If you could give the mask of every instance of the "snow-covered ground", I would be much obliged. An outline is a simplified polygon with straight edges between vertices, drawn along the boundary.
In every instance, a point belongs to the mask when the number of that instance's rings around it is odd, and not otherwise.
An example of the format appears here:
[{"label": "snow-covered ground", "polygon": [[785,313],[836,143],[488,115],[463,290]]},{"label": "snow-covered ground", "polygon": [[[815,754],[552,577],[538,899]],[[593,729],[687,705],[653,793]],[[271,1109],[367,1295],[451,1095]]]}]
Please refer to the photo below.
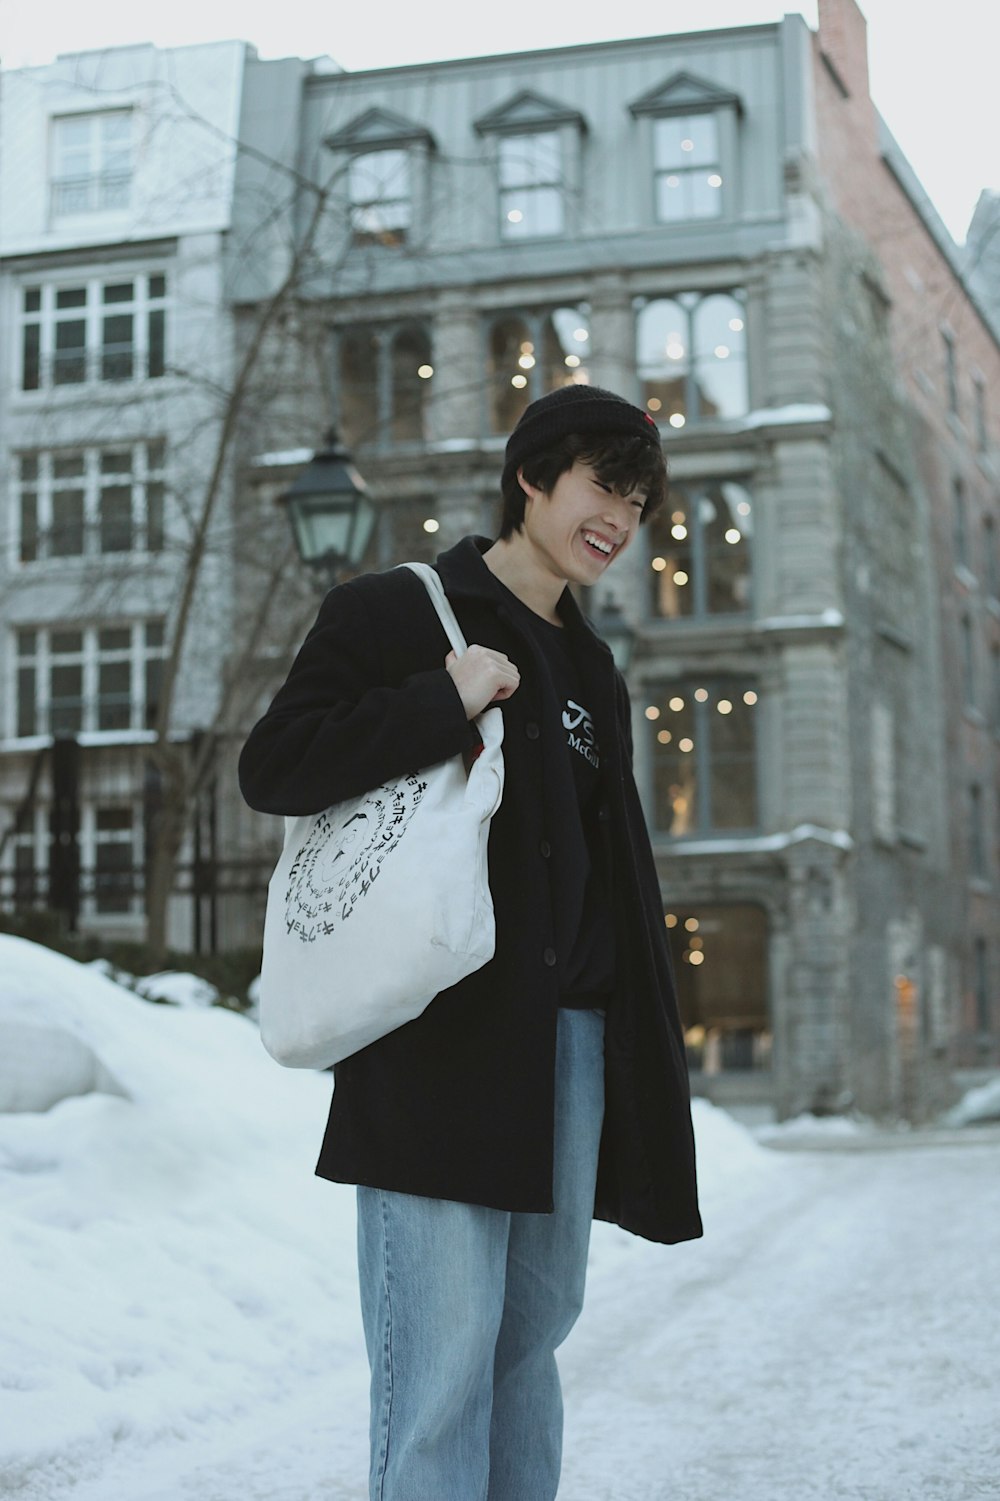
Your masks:
[{"label": "snow-covered ground", "polygon": [[[331,1088],[328,1077],[282,1071],[265,1056],[251,1021],[220,1008],[149,1004],[99,973],[19,940],[0,937],[0,1050],[54,1099],[69,1086],[93,1091],[0,1118],[0,1498],[16,1501],[364,1501],[367,1374],[353,1271],[354,1195],[311,1174]],[[595,1226],[587,1308],[561,1354],[568,1416],[562,1501],[971,1501],[1000,1496],[1000,1313],[996,1294],[1000,1229],[1000,1131],[990,1126],[908,1138],[906,1148],[883,1152],[878,1132],[797,1123],[776,1152],[707,1103],[695,1107],[707,1236],[675,1249],[651,1246],[608,1226]]]}]

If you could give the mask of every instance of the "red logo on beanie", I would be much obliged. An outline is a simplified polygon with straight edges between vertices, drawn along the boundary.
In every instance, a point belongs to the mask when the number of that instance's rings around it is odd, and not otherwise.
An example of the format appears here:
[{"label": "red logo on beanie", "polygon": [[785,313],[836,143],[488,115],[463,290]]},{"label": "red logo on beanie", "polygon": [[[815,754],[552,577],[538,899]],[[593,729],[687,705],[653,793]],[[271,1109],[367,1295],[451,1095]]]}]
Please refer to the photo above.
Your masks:
[{"label": "red logo on beanie", "polygon": [[642,413],[645,419],[649,425],[655,428],[656,424],[653,418],[649,413]]}]

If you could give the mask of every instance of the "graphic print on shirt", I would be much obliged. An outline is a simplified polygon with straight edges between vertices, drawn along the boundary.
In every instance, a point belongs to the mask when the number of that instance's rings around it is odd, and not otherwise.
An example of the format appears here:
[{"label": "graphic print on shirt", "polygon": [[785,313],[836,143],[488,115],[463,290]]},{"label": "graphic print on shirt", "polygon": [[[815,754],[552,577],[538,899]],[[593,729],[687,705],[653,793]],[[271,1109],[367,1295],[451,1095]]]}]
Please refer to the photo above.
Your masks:
[{"label": "graphic print on shirt", "polygon": [[562,722],[567,731],[567,739],[569,746],[583,756],[596,771],[600,764],[599,753],[593,719],[589,711],[572,699],[568,699],[562,714]]},{"label": "graphic print on shirt", "polygon": [[389,786],[379,786],[356,798],[337,805],[318,815],[292,866],[285,895],[285,920],[287,932],[307,943],[332,932],[338,923],[346,921],[378,876],[384,862],[398,844],[428,785],[412,774]]}]

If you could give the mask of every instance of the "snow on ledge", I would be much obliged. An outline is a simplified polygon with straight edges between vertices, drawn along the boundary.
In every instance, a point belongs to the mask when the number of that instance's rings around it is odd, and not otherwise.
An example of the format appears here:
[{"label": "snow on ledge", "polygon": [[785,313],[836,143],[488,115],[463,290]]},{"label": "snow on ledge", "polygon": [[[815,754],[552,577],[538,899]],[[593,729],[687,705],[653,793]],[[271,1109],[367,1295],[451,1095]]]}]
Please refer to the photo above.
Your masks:
[{"label": "snow on ledge", "polygon": [[792,425],[828,422],[832,420],[832,412],[826,404],[797,403],[781,407],[758,409],[737,420],[738,428],[749,429],[772,425]]},{"label": "snow on ledge", "polygon": [[679,840],[657,844],[654,851],[658,854],[677,853],[708,854],[782,850],[810,839],[847,851],[854,849],[853,837],[846,830],[831,830],[809,823],[797,825],[793,830],[769,835],[751,836],[722,839]]},{"label": "snow on ledge", "polygon": [[802,629],[816,629],[834,627],[842,627],[845,623],[845,619],[841,611],[833,607],[827,607],[817,615],[794,615],[766,617],[755,622],[755,629],[761,630]]}]

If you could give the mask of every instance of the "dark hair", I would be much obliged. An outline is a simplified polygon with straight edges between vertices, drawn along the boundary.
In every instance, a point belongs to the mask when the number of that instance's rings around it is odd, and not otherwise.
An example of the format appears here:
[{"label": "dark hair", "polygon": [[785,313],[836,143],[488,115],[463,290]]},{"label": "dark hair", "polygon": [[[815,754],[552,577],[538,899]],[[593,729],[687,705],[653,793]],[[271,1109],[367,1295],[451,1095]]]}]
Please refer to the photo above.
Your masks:
[{"label": "dark hair", "polygon": [[[651,434],[649,438],[628,434],[609,433],[589,436],[570,434],[553,440],[550,445],[525,459],[521,465],[525,478],[548,495],[562,473],[569,471],[577,461],[592,465],[599,480],[624,495],[637,491],[645,493],[646,499],[639,522],[644,524],[665,502],[668,489],[667,467],[659,439]],[[523,526],[526,497],[515,471],[508,471],[502,482],[502,505],[500,539],[506,540]]]}]

